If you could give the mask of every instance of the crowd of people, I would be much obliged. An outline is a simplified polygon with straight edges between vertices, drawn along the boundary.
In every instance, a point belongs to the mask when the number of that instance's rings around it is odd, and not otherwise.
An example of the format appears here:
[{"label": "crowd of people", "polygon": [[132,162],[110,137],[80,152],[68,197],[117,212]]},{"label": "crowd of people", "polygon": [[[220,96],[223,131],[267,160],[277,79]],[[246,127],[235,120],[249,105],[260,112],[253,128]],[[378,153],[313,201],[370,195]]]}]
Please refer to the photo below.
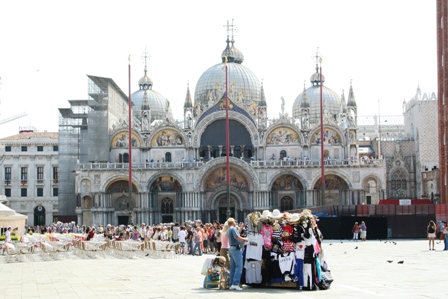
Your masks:
[{"label": "crowd of people", "polygon": [[440,241],[439,243],[443,241],[444,243],[444,250],[448,250],[448,228],[447,221],[439,221],[439,227],[437,227],[435,222],[431,220],[428,225],[426,229],[427,231],[427,237],[429,241],[429,250],[435,250],[434,246],[436,238]]}]

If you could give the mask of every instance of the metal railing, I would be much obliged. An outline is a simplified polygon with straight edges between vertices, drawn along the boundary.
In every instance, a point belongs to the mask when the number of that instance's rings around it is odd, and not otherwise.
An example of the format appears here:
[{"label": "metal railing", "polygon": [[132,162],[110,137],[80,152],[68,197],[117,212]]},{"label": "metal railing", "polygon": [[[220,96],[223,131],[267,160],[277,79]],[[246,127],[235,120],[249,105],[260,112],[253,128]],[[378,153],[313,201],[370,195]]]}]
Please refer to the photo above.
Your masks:
[{"label": "metal railing", "polygon": [[[251,161],[251,166],[256,168],[259,167],[298,167],[302,168],[313,167],[321,167],[321,160],[306,160],[257,160]],[[325,167],[378,167],[384,165],[384,159],[345,159],[343,160],[325,160],[324,163]]]},{"label": "metal railing", "polygon": [[[173,169],[194,168],[198,168],[202,166],[205,162],[148,162],[144,163],[132,163],[132,169]],[[104,169],[129,169],[129,163],[113,163],[101,162],[95,163],[80,163],[76,165],[75,170],[83,170]]]},{"label": "metal railing", "polygon": [[[283,168],[304,168],[321,167],[321,160],[291,160],[287,161],[281,160],[282,161],[274,160],[251,160],[250,165],[255,168],[264,168],[268,167]],[[157,162],[135,163],[131,164],[133,169],[173,169],[200,168],[208,161],[201,161],[199,162]],[[346,159],[344,160],[325,160],[324,163],[325,167],[380,167],[384,165],[384,159]],[[129,163],[118,163],[96,162],[91,163],[80,163],[76,165],[75,170],[87,170],[128,169],[129,167]]]}]

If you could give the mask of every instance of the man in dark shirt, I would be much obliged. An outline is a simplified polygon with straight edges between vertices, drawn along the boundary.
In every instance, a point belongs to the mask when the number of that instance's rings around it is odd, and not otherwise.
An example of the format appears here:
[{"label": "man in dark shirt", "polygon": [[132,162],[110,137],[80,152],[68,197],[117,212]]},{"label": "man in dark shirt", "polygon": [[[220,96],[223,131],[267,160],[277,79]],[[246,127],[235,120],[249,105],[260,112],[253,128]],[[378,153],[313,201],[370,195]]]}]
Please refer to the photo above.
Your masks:
[{"label": "man in dark shirt", "polygon": [[188,245],[189,249],[189,254],[192,255],[193,253],[193,237],[194,233],[190,225],[188,225],[187,228],[187,234],[186,241]]}]

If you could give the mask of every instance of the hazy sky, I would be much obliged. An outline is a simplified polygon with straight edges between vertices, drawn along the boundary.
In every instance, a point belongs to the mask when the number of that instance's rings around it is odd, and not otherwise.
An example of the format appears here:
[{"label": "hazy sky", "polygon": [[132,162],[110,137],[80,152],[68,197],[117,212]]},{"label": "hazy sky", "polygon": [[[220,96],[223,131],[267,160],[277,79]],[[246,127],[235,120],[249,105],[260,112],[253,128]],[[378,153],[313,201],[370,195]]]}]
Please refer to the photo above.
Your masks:
[{"label": "hazy sky", "polygon": [[425,0],[391,0],[364,1],[359,0],[267,1],[230,0],[226,1],[168,1],[43,1],[0,1],[0,120],[26,111],[29,116],[0,125],[0,138],[16,134],[21,126],[34,126],[40,131],[58,131],[58,108],[69,108],[68,99],[87,99],[87,74],[112,78],[124,92],[128,93],[128,54],[132,57],[131,90],[138,90],[138,81],[143,75],[143,61],[141,57],[146,48],[151,57],[148,63],[148,74],[154,81],[153,89],[165,96],[170,102],[175,118],[182,118],[184,101],[188,82],[193,97],[196,82],[204,71],[221,61],[221,53],[226,45],[225,21],[233,19],[238,31],[235,37],[235,45],[245,56],[244,64],[264,83],[269,118],[277,117],[280,110],[279,99],[284,97],[288,114],[292,115],[292,106],[296,97],[302,92],[304,83],[309,87],[309,79],[315,68],[314,52],[319,48],[323,58],[322,68],[326,79],[325,85],[339,94],[344,90],[346,97],[352,79],[359,115],[377,115],[379,99],[381,115],[401,114],[403,100],[409,101],[415,94],[417,86],[429,94],[437,91],[436,54],[436,2]]}]

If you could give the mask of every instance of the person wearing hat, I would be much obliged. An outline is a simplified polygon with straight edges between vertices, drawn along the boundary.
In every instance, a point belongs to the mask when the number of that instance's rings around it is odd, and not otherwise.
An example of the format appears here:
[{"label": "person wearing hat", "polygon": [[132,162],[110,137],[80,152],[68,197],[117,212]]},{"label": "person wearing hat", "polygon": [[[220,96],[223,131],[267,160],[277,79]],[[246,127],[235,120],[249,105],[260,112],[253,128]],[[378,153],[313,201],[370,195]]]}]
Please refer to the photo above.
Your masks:
[{"label": "person wearing hat", "polygon": [[352,229],[353,235],[353,241],[357,241],[358,239],[359,234],[360,230],[360,225],[359,227],[358,222],[355,222],[355,223]]},{"label": "person wearing hat", "polygon": [[241,237],[236,228],[236,222],[234,218],[229,218],[227,221],[229,227],[226,233],[228,237],[229,241],[230,273],[230,290],[243,290],[239,285],[241,278],[243,266],[243,258],[242,254],[240,241],[248,242],[248,238]]}]

